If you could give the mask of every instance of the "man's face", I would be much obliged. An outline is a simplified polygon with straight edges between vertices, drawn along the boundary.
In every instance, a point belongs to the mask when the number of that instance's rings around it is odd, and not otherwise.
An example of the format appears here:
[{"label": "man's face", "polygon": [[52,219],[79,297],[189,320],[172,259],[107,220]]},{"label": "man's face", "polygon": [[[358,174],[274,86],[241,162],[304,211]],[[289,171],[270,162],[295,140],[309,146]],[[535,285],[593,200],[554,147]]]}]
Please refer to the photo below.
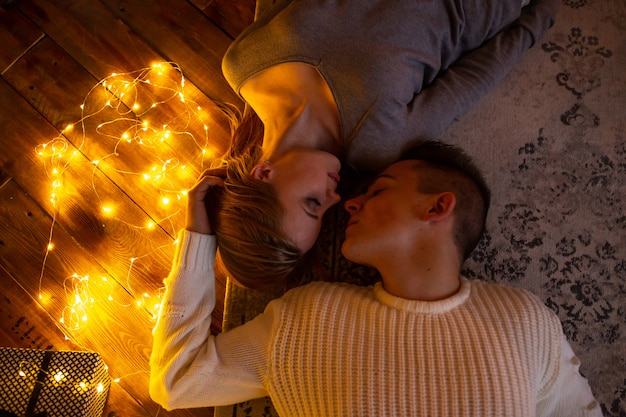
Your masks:
[{"label": "man's face", "polygon": [[347,259],[357,263],[376,267],[379,260],[387,260],[391,257],[399,256],[413,246],[419,234],[421,223],[421,214],[427,207],[432,196],[418,193],[419,169],[414,168],[422,162],[414,160],[408,160],[393,164],[377,177],[369,187],[366,193],[345,202],[345,208],[351,214],[345,234],[346,238],[342,246],[342,252]]}]

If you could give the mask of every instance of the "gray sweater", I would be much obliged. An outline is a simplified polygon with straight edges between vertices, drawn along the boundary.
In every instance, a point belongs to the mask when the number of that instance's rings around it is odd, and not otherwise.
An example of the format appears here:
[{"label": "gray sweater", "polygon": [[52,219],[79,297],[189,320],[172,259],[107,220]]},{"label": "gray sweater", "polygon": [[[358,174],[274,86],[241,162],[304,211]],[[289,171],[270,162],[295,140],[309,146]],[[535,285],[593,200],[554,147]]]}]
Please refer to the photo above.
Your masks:
[{"label": "gray sweater", "polygon": [[506,75],[523,54],[552,24],[559,0],[535,0],[522,10],[521,0],[258,0],[256,19],[231,45],[223,60],[223,74],[237,93],[246,79],[265,69],[283,62],[302,62],[315,66],[328,84],[338,107],[344,151],[343,160],[360,172],[375,172],[395,161],[402,150],[419,140],[436,139],[453,120],[464,113]]}]

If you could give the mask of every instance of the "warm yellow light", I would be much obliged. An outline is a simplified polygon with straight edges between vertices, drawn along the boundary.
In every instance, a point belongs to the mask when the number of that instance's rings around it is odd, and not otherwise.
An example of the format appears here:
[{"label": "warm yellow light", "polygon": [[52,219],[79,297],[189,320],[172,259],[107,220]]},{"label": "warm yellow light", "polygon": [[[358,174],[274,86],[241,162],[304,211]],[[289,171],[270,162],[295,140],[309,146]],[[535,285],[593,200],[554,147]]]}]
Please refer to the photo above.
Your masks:
[{"label": "warm yellow light", "polygon": [[98,393],[102,393],[104,389],[104,387],[102,383],[98,383],[97,387],[96,389]]},{"label": "warm yellow light", "polygon": [[18,374],[21,377],[25,377],[26,375],[24,371],[20,370],[19,369]]},{"label": "warm yellow light", "polygon": [[59,371],[57,374],[55,374],[54,378],[56,382],[60,382],[65,379],[65,378],[62,372]]},{"label": "warm yellow light", "polygon": [[[203,169],[207,156],[213,153],[208,145],[208,113],[184,93],[185,78],[176,63],[158,62],[147,68],[123,74],[114,73],[97,84],[97,94],[106,94],[110,99],[88,96],[80,106],[80,119],[60,126],[58,137],[36,147],[34,151],[42,160],[48,179],[49,197],[56,213],[71,184],[70,192],[95,192],[95,201],[102,211],[101,216],[119,216],[122,223],[127,221],[114,202],[103,200],[97,189],[101,172],[94,168],[103,166],[138,183],[148,181],[159,192],[157,203],[166,213],[162,220],[146,219],[144,229],[151,230],[162,227],[168,232],[177,225],[170,221],[187,191],[178,191],[197,168]],[[62,283],[65,295],[60,322],[68,340],[71,332],[80,329],[93,313],[91,309],[97,302],[115,302],[111,284],[104,278],[90,282],[83,276],[75,274]],[[196,149],[189,160],[168,159],[170,148],[158,144],[173,141],[190,141],[181,145]],[[181,110],[164,124],[155,122],[151,109],[163,104]],[[137,306],[158,311],[160,296],[139,293],[135,298]],[[39,304],[58,302],[53,296],[57,291],[42,291],[46,262],[44,258],[40,276]],[[148,165],[133,171],[123,158],[136,152],[143,153],[138,160],[146,160]],[[91,177],[91,190],[73,189],[77,184],[74,179],[75,175]],[[126,282],[130,290],[134,276],[133,263],[146,255],[137,253],[137,257],[131,258]],[[106,102],[108,114],[114,115],[108,120],[90,119],[101,112]],[[75,140],[70,143],[62,134],[71,130]],[[89,155],[90,164],[74,164],[85,159],[83,154]],[[94,285],[102,290],[93,296],[89,287]],[[46,254],[55,248],[50,237]],[[92,152],[96,148],[105,151],[99,155]],[[87,108],[97,109],[88,115]],[[84,122],[88,119],[94,120],[94,124]],[[95,148],[92,141],[99,141]],[[125,95],[126,103],[121,102]],[[105,90],[99,90],[100,84]],[[72,386],[78,386],[77,380]]]}]

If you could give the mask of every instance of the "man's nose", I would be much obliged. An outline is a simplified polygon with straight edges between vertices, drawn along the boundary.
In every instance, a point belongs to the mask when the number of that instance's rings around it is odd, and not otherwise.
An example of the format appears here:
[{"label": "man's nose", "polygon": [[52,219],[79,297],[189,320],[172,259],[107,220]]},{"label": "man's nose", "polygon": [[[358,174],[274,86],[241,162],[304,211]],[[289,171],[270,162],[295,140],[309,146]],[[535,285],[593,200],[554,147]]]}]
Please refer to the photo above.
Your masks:
[{"label": "man's nose", "polygon": [[360,210],[362,206],[362,202],[360,201],[358,197],[356,198],[350,199],[345,202],[344,207],[346,211],[352,215],[353,214],[354,214]]}]

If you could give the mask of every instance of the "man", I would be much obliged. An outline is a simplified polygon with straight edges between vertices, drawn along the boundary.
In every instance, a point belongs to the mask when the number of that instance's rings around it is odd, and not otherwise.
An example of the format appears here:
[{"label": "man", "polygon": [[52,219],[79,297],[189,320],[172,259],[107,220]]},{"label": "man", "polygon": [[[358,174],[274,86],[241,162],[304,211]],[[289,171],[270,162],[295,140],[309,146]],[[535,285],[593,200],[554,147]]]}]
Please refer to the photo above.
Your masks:
[{"label": "man", "polygon": [[489,204],[489,190],[471,161],[457,148],[429,142],[417,148],[379,175],[364,194],[344,203],[351,216],[342,250],[347,259],[378,269],[383,281],[372,287],[317,282],[293,289],[268,305],[265,313],[240,327],[214,337],[209,335],[210,315],[214,305],[213,266],[215,243],[202,201],[211,186],[220,186],[221,179],[209,175],[200,180],[190,193],[188,231],[182,231],[160,316],[154,331],[150,391],[153,398],[167,409],[230,404],[269,395],[280,415],[378,416],[461,416],[602,415],[586,381],[578,372],[579,362],[564,337],[557,317],[534,296],[520,289],[465,279],[459,275],[462,263],[476,245],[482,233]]}]

